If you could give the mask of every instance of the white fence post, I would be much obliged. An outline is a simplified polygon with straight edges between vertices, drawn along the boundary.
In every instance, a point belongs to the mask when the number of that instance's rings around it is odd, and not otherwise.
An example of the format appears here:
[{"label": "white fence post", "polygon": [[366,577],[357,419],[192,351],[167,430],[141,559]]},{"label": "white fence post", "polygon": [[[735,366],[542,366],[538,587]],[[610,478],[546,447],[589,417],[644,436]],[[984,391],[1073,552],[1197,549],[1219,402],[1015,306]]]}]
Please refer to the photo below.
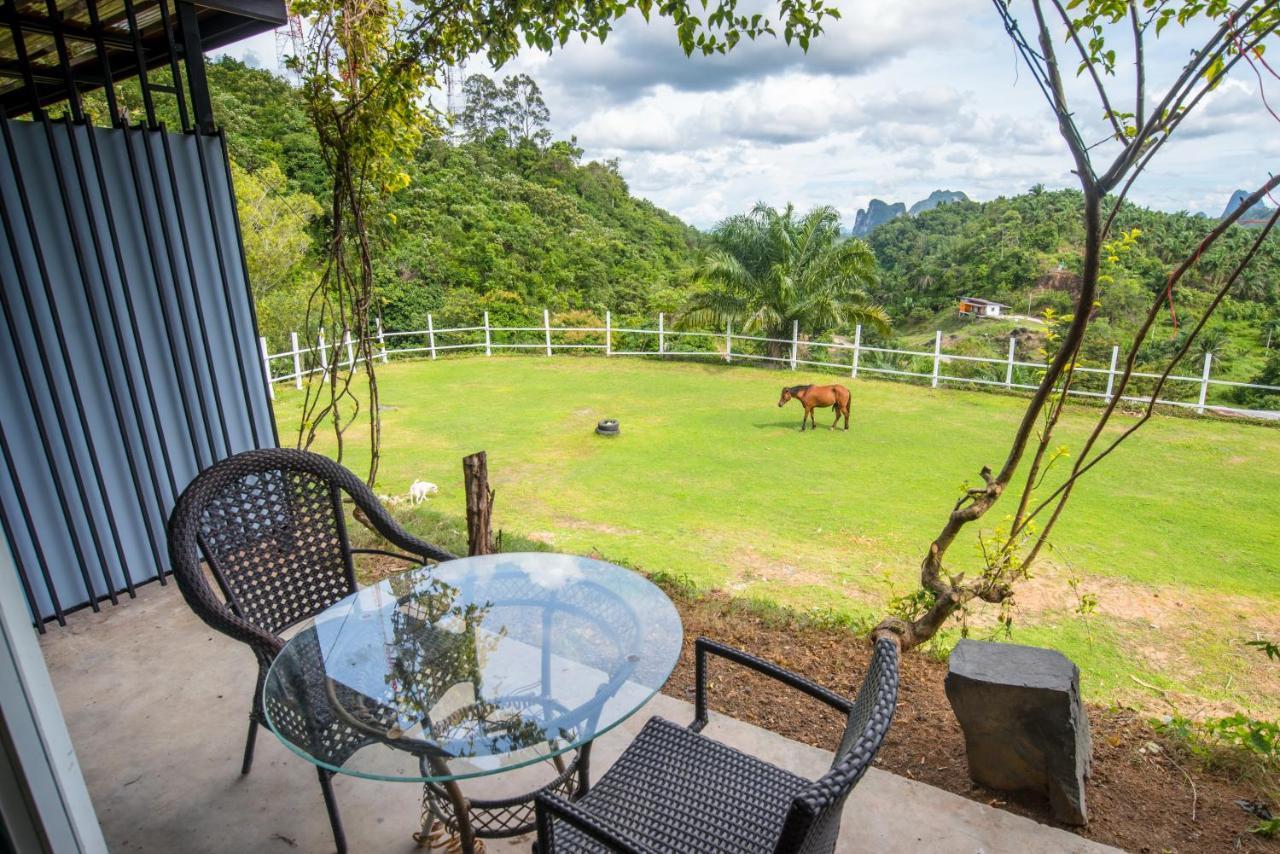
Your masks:
[{"label": "white fence post", "polygon": [[1212,363],[1212,352],[1206,352],[1204,361],[1198,405],[1196,410],[1198,414],[1203,414],[1205,407],[1209,386]]},{"label": "white fence post", "polygon": [[851,378],[857,378],[860,359],[860,343],[862,328],[860,324],[855,326],[855,334],[853,348],[853,352],[851,372]]},{"label": "white fence post", "polygon": [[725,359],[726,363],[732,363],[732,324],[731,320],[726,320],[725,345]]},{"label": "white fence post", "polygon": [[295,332],[290,332],[290,340],[294,372],[295,388],[299,390],[303,388],[301,351],[300,353],[298,334]]},{"label": "white fence post", "polygon": [[492,356],[491,337],[491,331],[489,314],[486,310],[483,315],[484,329],[484,336],[485,356]]},{"label": "white fence post", "polygon": [[428,324],[429,347],[430,357],[433,360],[437,358],[434,329],[433,316],[429,312],[427,316]]},{"label": "white fence post", "polygon": [[605,325],[606,340],[605,341],[605,352],[607,357],[612,356],[612,333],[611,312],[607,310],[606,312]]},{"label": "white fence post", "polygon": [[355,363],[355,354],[350,330],[348,329],[344,335],[344,344],[346,348],[348,357],[348,368],[353,367]]},{"label": "white fence post", "polygon": [[658,352],[661,356],[665,351],[664,313],[660,312],[658,318]]},{"label": "white fence post", "polygon": [[260,345],[266,379],[267,388],[270,400],[275,400],[272,372],[271,368],[267,341],[265,337],[260,337]]},{"label": "white fence post", "polygon": [[549,311],[544,308],[544,327],[546,351],[546,356],[551,356],[552,354],[551,332],[549,320]]},{"label": "white fence post", "polygon": [[1009,343],[1008,358],[1006,372],[1005,384],[1006,388],[1011,388],[1012,384],[1015,358],[1016,338],[1011,335]]},{"label": "white fence post", "polygon": [[939,382],[942,340],[942,334],[940,330],[936,330],[935,343],[931,385],[936,388]]},{"label": "white fence post", "polygon": [[1106,390],[1104,399],[1106,403],[1110,403],[1112,399],[1112,395],[1119,352],[1119,345],[1114,345],[1112,351],[1109,370],[1108,370]]},{"label": "white fence post", "polygon": [[327,347],[323,327],[318,331],[318,348],[320,352],[320,359],[322,378],[322,382],[327,382],[329,374],[328,370]]},{"label": "white fence post", "polygon": [[793,331],[791,352],[790,363],[790,367],[793,372],[796,368],[798,349],[798,320],[793,320]]},{"label": "white fence post", "polygon": [[382,324],[380,317],[375,318],[377,338],[379,345],[381,362],[385,365],[388,361],[388,356]]}]

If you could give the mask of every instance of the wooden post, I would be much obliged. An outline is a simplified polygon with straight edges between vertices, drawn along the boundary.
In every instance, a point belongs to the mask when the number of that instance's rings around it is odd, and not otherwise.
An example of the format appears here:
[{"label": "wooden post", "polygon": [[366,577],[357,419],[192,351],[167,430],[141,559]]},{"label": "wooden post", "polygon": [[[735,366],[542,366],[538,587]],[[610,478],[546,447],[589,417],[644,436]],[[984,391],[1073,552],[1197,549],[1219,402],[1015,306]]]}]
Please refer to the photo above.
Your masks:
[{"label": "wooden post", "polygon": [[1016,343],[1016,338],[1012,336],[1010,338],[1005,383],[1006,388],[1011,388],[1014,368]]},{"label": "wooden post", "polygon": [[551,331],[549,319],[549,311],[544,308],[544,326],[546,353],[547,356],[551,356],[552,352]]},{"label": "wooden post", "polygon": [[860,345],[862,326],[859,324],[855,326],[855,335],[853,347],[853,353],[851,373],[851,378],[857,378],[860,359]]},{"label": "wooden post", "polygon": [[388,361],[388,355],[386,346],[384,333],[380,317],[375,318],[377,337],[379,345],[381,362],[385,365]]},{"label": "wooden post", "polygon": [[725,345],[725,357],[726,363],[732,363],[732,325],[731,320],[726,320]]},{"label": "wooden post", "polygon": [[432,314],[428,313],[427,317],[428,323],[429,348],[430,352],[430,358],[434,360],[437,357],[435,339],[434,326]]},{"label": "wooden post", "polygon": [[483,315],[484,323],[484,336],[485,356],[492,356],[491,339],[491,331],[489,314],[486,310]]},{"label": "wooden post", "polygon": [[606,335],[605,346],[606,356],[608,357],[612,355],[612,342],[611,338],[612,334],[611,312],[607,310],[606,312],[605,325],[605,331]]},{"label": "wooden post", "polygon": [[1105,397],[1105,402],[1110,403],[1112,399],[1112,394],[1119,352],[1119,345],[1114,345],[1112,351],[1110,365],[1107,378],[1107,383]]},{"label": "wooden post", "polygon": [[660,312],[658,318],[658,352],[661,356],[665,351],[664,317],[664,313]]},{"label": "wooden post", "polygon": [[942,333],[937,329],[935,337],[935,345],[931,385],[936,388],[939,383],[941,352],[942,342]]},{"label": "wooden post", "polygon": [[1212,352],[1206,352],[1204,361],[1202,377],[1198,403],[1196,410],[1198,414],[1204,414],[1209,386],[1212,363]]},{"label": "wooden post", "polygon": [[791,352],[790,363],[790,367],[792,371],[796,370],[798,349],[798,320],[793,320],[793,332]]},{"label": "wooden post", "polygon": [[303,389],[303,376],[301,355],[298,336],[296,332],[290,332],[290,340],[293,360],[295,388],[299,390]]},{"label": "wooden post", "polygon": [[468,554],[472,556],[490,554],[495,551],[491,534],[491,516],[494,491],[489,487],[488,480],[486,452],[480,451],[463,458],[464,482],[466,501],[466,518],[468,533]]},{"label": "wooden post", "polygon": [[260,337],[260,346],[262,355],[268,393],[271,400],[275,399],[272,374],[267,341],[265,337]]},{"label": "wooden post", "polygon": [[348,359],[348,367],[354,367],[355,363],[355,354],[350,330],[347,330],[344,335],[344,343],[347,351]]}]

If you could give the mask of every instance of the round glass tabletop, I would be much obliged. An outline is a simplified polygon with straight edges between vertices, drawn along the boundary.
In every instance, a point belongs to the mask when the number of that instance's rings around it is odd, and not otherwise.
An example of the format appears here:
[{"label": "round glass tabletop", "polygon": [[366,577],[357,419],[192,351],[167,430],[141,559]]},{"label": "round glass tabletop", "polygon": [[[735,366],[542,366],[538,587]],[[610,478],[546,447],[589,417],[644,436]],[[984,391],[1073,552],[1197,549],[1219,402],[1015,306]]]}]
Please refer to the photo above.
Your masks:
[{"label": "round glass tabletop", "polygon": [[460,559],[391,576],[334,604],[288,641],[269,669],[262,698],[269,727],[286,745],[309,761],[333,771],[376,779],[437,782],[482,776],[542,761],[586,744],[631,715],[661,688],[675,666],[682,644],[682,625],[673,604],[660,589],[637,573],[598,560],[550,553],[514,553]]}]

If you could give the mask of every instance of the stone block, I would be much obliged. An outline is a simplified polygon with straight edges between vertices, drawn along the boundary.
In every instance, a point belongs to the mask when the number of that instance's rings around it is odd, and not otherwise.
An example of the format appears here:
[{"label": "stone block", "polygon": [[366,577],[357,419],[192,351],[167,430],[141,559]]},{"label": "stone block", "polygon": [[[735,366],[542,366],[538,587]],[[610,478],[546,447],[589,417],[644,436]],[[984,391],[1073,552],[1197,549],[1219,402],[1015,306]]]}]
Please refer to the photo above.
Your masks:
[{"label": "stone block", "polygon": [[1042,648],[961,639],[950,657],[945,691],[964,733],[971,779],[983,785],[1003,791],[1032,790],[1048,796],[1055,820],[1071,825],[1084,825],[1088,821],[1084,786],[1090,770],[1091,740],[1087,716],[1080,696],[1078,668],[1059,652]]}]

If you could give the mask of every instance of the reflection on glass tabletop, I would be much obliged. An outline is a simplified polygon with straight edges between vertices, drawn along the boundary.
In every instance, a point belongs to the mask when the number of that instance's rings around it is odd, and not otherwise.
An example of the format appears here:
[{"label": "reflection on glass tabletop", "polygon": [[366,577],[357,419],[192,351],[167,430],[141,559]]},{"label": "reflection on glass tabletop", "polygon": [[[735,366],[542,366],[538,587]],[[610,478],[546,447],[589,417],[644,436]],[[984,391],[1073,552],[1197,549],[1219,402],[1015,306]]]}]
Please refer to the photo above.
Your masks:
[{"label": "reflection on glass tabletop", "polygon": [[334,771],[371,778],[412,781],[459,779],[489,774],[541,761],[585,744],[628,717],[662,687],[673,669],[681,649],[682,627],[674,606],[662,591],[637,573],[594,559],[547,553],[515,553],[466,558],[393,575],[332,605],[290,640],[270,667],[262,698],[270,727],[287,746],[311,762]]}]

